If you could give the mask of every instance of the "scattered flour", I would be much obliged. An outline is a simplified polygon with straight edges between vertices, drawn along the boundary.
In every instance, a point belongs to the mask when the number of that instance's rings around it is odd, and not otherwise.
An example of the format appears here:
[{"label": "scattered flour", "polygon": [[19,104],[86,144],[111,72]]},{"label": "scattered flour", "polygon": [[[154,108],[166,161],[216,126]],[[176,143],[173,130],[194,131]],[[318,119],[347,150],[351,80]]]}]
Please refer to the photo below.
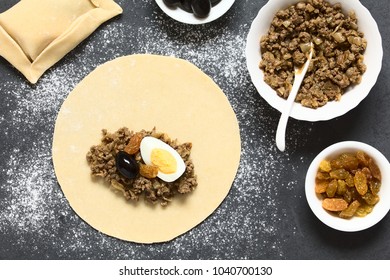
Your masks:
[{"label": "scattered flour", "polygon": [[[281,190],[295,195],[295,190],[298,186],[298,179],[283,182],[283,174],[297,174],[298,169],[291,164],[294,154],[277,152],[273,137],[279,115],[260,98],[252,85],[247,72],[244,52],[249,23],[232,27],[239,14],[228,14],[224,22],[216,23],[217,29],[206,26],[188,26],[176,23],[155,7],[154,1],[117,1],[127,9],[127,13],[137,10],[152,10],[148,17],[141,19],[142,14],[134,19],[149,22],[141,27],[131,26],[120,20],[113,20],[101,28],[44,75],[36,86],[31,86],[20,76],[11,79],[0,87],[4,100],[3,107],[10,109],[0,113],[0,127],[4,132],[2,173],[0,180],[0,238],[9,242],[0,249],[0,258],[46,258],[115,259],[119,258],[144,259],[244,259],[285,258],[284,244],[289,241],[284,236],[297,234],[296,225],[285,222],[289,208],[279,200]],[[242,154],[240,167],[230,193],[219,209],[204,222],[189,232],[170,242],[151,246],[126,242],[100,234],[85,223],[72,211],[56,180],[51,160],[51,144],[56,116],[63,101],[76,84],[100,64],[120,56],[135,53],[149,53],[175,56],[189,60],[213,78],[226,94],[236,112],[241,131],[242,145]],[[294,134],[302,133],[296,125],[291,125],[289,150],[305,144],[294,140]]]}]

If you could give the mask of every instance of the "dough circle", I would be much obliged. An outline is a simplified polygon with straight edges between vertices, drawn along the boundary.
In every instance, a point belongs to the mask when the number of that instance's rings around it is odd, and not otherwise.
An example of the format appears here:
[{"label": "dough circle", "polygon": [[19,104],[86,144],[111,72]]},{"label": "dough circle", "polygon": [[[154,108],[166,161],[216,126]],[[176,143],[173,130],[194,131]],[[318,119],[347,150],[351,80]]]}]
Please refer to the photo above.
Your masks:
[{"label": "dough circle", "polygon": [[[116,238],[139,243],[152,243],[168,241],[188,231],[203,221],[220,205],[227,195],[233,182],[239,165],[241,146],[238,122],[235,114],[222,90],[205,74],[193,64],[181,59],[155,55],[140,54],[122,57],[101,65],[76,86],[64,102],[57,117],[53,139],[52,155],[55,172],[62,190],[74,211],[85,221],[99,231]],[[126,201],[122,196],[111,191],[104,182],[92,179],[86,159],[86,154],[91,146],[100,143],[102,128],[113,132],[125,126],[134,131],[156,127],[158,131],[165,132],[173,138],[177,138],[181,143],[192,142],[193,146],[191,154],[198,179],[198,187],[194,192],[179,199],[175,198],[171,204],[164,208],[159,205],[151,205],[141,200],[137,203]]]}]

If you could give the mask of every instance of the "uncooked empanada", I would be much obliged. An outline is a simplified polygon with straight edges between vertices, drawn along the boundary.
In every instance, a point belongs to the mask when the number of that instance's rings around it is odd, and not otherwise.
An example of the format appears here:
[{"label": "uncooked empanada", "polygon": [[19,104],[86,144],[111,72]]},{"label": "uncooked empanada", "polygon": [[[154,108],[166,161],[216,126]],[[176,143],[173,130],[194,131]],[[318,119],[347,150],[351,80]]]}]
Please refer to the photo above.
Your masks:
[{"label": "uncooked empanada", "polygon": [[112,0],[21,0],[21,1],[0,15],[0,55],[12,64],[32,83],[36,83],[40,76],[49,68],[57,62],[93,32],[99,25],[122,12],[122,8]]}]

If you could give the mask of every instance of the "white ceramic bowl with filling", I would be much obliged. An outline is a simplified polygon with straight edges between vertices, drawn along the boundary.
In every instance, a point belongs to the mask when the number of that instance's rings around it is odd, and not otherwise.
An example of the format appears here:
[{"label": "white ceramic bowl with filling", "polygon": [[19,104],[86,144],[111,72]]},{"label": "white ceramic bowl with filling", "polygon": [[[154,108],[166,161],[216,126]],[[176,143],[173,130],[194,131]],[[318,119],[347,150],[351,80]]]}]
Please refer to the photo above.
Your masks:
[{"label": "white ceramic bowl with filling", "polygon": [[[328,226],[337,230],[348,232],[360,231],[368,228],[378,223],[388,212],[390,208],[390,164],[384,155],[375,148],[365,143],[353,141],[344,141],[332,145],[325,149],[317,155],[310,165],[306,175],[305,188],[306,198],[311,209],[318,219]],[[326,211],[322,206],[322,197],[315,193],[315,180],[317,171],[322,160],[327,159],[332,159],[343,153],[350,152],[356,152],[360,150],[363,151],[374,160],[380,169],[382,178],[381,183],[381,187],[378,195],[380,199],[371,212],[364,217],[357,217],[355,216],[349,219],[343,219]]]},{"label": "white ceramic bowl with filling", "polygon": [[[298,120],[315,121],[329,120],[342,115],[354,108],[366,97],[376,82],[382,66],[382,61],[383,53],[381,36],[376,22],[368,10],[357,0],[328,0],[330,4],[341,3],[343,10],[345,14],[350,11],[354,11],[357,17],[359,30],[363,32],[367,42],[367,47],[364,56],[364,62],[367,67],[360,84],[348,88],[339,101],[328,102],[326,105],[316,109],[307,108],[298,103],[294,103],[290,116]],[[297,0],[270,0],[261,9],[252,23],[250,30],[247,37],[246,52],[247,67],[252,81],[260,95],[273,107],[281,112],[285,106],[286,100],[279,96],[269,85],[264,82],[264,76],[263,71],[258,67],[261,60],[260,45],[260,38],[268,32],[271,23],[277,11],[288,7],[298,2]]]},{"label": "white ceramic bowl with filling", "polygon": [[222,0],[212,8],[208,16],[204,18],[195,17],[194,14],[185,11],[179,7],[169,7],[165,4],[164,4],[163,0],[155,0],[157,4],[161,9],[165,13],[170,17],[177,21],[188,24],[193,24],[193,25],[209,23],[219,18],[225,14],[231,7],[234,4],[235,0]]}]

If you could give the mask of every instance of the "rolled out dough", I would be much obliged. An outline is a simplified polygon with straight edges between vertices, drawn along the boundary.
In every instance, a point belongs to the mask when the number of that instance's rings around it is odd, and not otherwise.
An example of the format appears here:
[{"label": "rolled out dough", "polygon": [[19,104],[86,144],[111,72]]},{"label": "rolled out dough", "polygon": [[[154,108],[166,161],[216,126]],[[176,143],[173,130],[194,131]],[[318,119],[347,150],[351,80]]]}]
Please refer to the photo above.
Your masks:
[{"label": "rolled out dough", "polygon": [[[234,180],[239,164],[241,147],[238,123],[235,114],[222,90],[205,74],[191,63],[177,58],[153,55],[133,55],[119,58],[100,66],[85,78],[69,95],[61,107],[55,126],[52,155],[56,176],[65,196],[76,213],[85,221],[98,231],[120,239],[141,243],[151,243],[169,241],[193,228],[207,218],[221,203],[227,195]],[[122,195],[116,194],[107,187],[104,182],[93,180],[86,159],[86,154],[91,146],[100,143],[102,128],[113,132],[125,126],[134,131],[156,128],[181,142],[192,142],[193,146],[191,154],[198,179],[198,187],[194,192],[179,199],[175,199],[165,209],[159,205],[151,205],[142,200],[137,203],[126,201]]]}]

